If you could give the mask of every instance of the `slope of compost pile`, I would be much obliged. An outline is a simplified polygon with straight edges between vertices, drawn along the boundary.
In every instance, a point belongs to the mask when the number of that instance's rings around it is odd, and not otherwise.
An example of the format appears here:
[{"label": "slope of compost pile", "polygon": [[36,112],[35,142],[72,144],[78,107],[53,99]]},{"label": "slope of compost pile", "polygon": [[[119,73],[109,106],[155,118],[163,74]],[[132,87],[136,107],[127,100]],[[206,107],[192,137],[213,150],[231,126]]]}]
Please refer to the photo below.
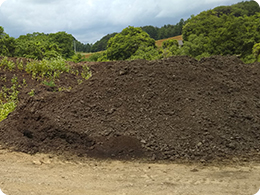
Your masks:
[{"label": "slope of compost pile", "polygon": [[110,62],[96,64],[91,66],[93,76],[82,84],[69,91],[29,97],[21,102],[16,110],[0,123],[0,142],[2,146],[10,147],[16,150],[32,154],[38,152],[62,154],[74,154],[84,157],[115,158],[120,159],[140,158],[151,159],[163,159],[187,161],[201,161],[205,162],[229,160],[249,160],[260,161],[260,63],[244,64],[236,57],[228,57],[214,56],[200,61],[187,57],[174,57],[158,61],[147,61],[143,60]]}]

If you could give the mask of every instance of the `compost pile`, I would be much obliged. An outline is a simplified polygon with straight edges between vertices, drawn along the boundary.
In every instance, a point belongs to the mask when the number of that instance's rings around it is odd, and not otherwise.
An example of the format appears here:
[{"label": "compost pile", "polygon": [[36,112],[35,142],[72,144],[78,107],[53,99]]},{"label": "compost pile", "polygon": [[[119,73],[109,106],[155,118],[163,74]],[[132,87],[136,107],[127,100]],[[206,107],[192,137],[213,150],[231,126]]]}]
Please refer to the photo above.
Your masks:
[{"label": "compost pile", "polygon": [[200,161],[205,162],[229,160],[245,160],[260,161],[260,63],[245,64],[236,57],[230,57],[214,56],[200,61],[187,57],[174,57],[157,61],[148,61],[142,60],[99,63],[91,66],[93,76],[70,91],[48,93],[43,91],[33,97],[22,98],[16,110],[0,123],[0,142],[2,146],[15,150],[33,154],[38,152],[62,154],[72,154],[82,157],[108,158],[125,159],[140,158],[158,160]]}]

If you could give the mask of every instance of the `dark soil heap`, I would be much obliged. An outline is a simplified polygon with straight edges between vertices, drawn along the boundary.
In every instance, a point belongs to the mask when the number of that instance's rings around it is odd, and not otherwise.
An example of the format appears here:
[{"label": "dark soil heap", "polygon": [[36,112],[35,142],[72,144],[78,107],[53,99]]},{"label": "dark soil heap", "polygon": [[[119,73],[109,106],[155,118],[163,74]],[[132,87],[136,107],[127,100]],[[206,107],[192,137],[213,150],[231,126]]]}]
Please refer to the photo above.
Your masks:
[{"label": "dark soil heap", "polygon": [[16,111],[9,115],[7,119],[0,123],[0,143],[7,147],[11,147],[16,150],[29,153],[44,152],[53,152],[59,154],[68,153],[86,157],[117,158],[143,158],[197,161],[221,161],[226,159],[251,160],[260,161],[260,63],[245,65],[237,57],[225,57],[217,56],[197,61],[188,57],[175,57],[158,61],[147,61],[143,60],[100,63],[90,67],[94,76],[69,92],[53,93],[44,93],[22,100]]}]

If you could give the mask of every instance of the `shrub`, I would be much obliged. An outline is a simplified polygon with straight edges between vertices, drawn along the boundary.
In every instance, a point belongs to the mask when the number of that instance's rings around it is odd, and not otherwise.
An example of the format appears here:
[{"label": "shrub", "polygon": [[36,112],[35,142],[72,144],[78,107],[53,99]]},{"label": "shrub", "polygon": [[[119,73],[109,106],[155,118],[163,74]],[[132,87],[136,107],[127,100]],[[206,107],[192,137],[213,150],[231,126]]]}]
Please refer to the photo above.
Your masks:
[{"label": "shrub", "polygon": [[171,40],[167,40],[162,43],[162,47],[163,49],[170,48],[173,46],[177,46],[178,48],[179,45],[177,40],[169,39]]},{"label": "shrub", "polygon": [[99,53],[94,53],[87,58],[86,61],[93,62],[94,60],[94,62],[98,61],[98,59],[102,57],[103,53],[102,55],[102,52],[97,52]]},{"label": "shrub", "polygon": [[151,38],[150,37],[149,35],[140,28],[136,28],[130,26],[126,28],[120,33],[111,38],[108,42],[107,48],[106,57],[109,60],[124,60],[130,58],[138,49],[141,46],[150,47],[148,46],[155,47],[155,40]]},{"label": "shrub", "polygon": [[162,53],[157,49],[151,46],[149,47],[141,46],[135,53],[135,54],[130,57],[129,60],[142,59],[150,60],[154,60],[161,59],[162,57]]}]

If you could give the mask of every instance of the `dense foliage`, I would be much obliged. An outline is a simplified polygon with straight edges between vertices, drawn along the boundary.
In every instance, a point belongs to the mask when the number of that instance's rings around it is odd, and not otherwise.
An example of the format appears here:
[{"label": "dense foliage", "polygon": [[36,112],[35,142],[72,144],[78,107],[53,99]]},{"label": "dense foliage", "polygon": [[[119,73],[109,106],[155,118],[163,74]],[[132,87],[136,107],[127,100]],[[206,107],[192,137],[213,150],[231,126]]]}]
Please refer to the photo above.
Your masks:
[{"label": "dense foliage", "polygon": [[11,37],[9,37],[9,35],[5,33],[3,27],[0,26],[0,55],[7,56],[12,56],[14,54],[15,46],[15,39]]},{"label": "dense foliage", "polygon": [[158,40],[167,38],[180,35],[182,34],[182,29],[186,22],[182,19],[176,25],[172,25],[168,24],[169,25],[165,25],[160,28],[152,26],[147,26],[141,27],[142,29],[143,30],[149,34],[152,39]]},{"label": "dense foliage", "polygon": [[113,34],[109,34],[105,36],[100,40],[98,41],[93,45],[92,46],[90,51],[93,52],[101,51],[106,50],[107,46],[107,44],[110,38],[114,37],[117,33],[111,33]]},{"label": "dense foliage", "polygon": [[16,40],[16,49],[14,55],[20,57],[25,57],[37,59],[41,60],[42,59],[47,58],[49,59],[55,57],[61,56],[65,58],[68,58],[74,55],[74,51],[73,46],[74,37],[71,35],[64,32],[59,32],[57,33],[48,34],[40,33],[36,33],[24,35],[22,35],[17,39]]},{"label": "dense foliage", "polygon": [[49,34],[40,33],[36,32],[32,34],[22,35],[16,39],[12,37],[5,33],[3,28],[0,26],[0,56],[11,56],[24,57],[36,59],[40,60],[45,59],[49,59],[58,57],[62,57],[66,59],[71,57],[75,54],[74,52],[73,43],[76,39],[71,35],[65,32],[61,32]]},{"label": "dense foliage", "polygon": [[150,37],[149,35],[140,28],[137,28],[129,26],[129,27],[125,28],[122,32],[111,38],[108,42],[106,54],[106,58],[109,60],[124,60],[129,58],[137,51],[139,47],[155,47],[155,40],[151,38]]},{"label": "dense foliage", "polygon": [[224,14],[229,15],[234,15],[235,17],[246,16],[244,15],[250,16],[255,15],[255,13],[260,11],[260,9],[258,3],[255,1],[251,0],[249,1],[245,1],[235,4],[231,6],[220,6],[213,9],[214,12],[216,12],[217,16],[220,16]]},{"label": "dense foliage", "polygon": [[260,15],[260,9],[258,4],[254,1],[250,1],[248,2],[243,2],[230,6],[221,6],[216,8],[212,10],[201,12],[200,14],[189,19],[183,29],[184,49],[184,53],[191,56],[196,57],[202,55],[239,55],[243,59],[250,58],[249,55],[252,55],[252,49],[254,45],[260,41],[260,33],[259,35],[260,25],[259,21]]},{"label": "dense foliage", "polygon": [[[150,37],[156,40],[163,39],[179,35],[183,34],[182,33],[182,29],[185,23],[186,22],[182,19],[181,18],[180,22],[175,25],[170,25],[170,24],[162,26],[161,28],[152,26],[150,25],[141,27],[141,29],[150,35]],[[119,33],[113,33],[105,36],[98,41],[92,45],[88,44],[82,46],[88,49],[81,49],[80,45],[78,46],[77,44],[77,51],[89,52],[93,52],[102,51],[106,50],[109,39],[113,37]]]},{"label": "dense foliage", "polygon": [[87,53],[92,52],[92,47],[93,45],[88,43],[86,44],[82,43],[77,40],[75,40],[75,42],[74,42],[76,47],[76,49],[75,47],[76,52],[82,52]]}]

